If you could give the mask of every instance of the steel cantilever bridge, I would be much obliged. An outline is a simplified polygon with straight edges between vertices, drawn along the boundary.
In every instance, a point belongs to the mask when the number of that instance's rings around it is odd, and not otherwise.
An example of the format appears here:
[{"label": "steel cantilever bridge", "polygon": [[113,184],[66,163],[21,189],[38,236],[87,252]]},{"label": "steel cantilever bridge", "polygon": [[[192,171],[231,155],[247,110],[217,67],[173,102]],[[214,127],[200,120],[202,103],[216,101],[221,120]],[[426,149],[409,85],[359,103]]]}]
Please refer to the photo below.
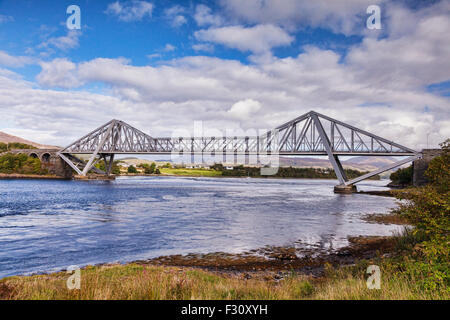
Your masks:
[{"label": "steel cantilever bridge", "polygon": [[[389,140],[313,111],[305,114],[259,136],[231,137],[192,137],[184,138],[152,137],[120,120],[112,120],[91,132],[58,152],[59,156],[66,162],[80,175],[86,175],[91,170],[101,174],[110,175],[115,154],[193,154],[212,155],[222,154],[243,155],[268,155],[291,156],[313,155],[318,156],[328,156],[341,186],[352,186],[358,182],[422,157],[420,153],[416,151]],[[338,156],[400,156],[407,157],[385,167],[351,180],[347,179]],[[95,164],[104,160],[106,172],[96,168]],[[86,154],[90,155],[89,160],[85,162],[76,155]]]}]

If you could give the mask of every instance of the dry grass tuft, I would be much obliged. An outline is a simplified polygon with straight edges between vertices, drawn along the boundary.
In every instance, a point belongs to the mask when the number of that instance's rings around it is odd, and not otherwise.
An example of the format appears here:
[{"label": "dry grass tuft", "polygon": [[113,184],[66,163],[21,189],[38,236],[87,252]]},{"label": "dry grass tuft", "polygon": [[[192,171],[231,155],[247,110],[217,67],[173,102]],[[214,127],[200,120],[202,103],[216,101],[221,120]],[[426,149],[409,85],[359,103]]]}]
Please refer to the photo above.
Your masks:
[{"label": "dry grass tuft", "polygon": [[245,279],[241,276],[224,276],[197,269],[154,266],[148,265],[128,264],[128,265],[90,266],[81,270],[81,290],[68,290],[66,286],[68,274],[61,272],[48,275],[39,275],[23,277],[11,277],[0,280],[0,299],[30,299],[47,300],[51,299],[66,300],[102,300],[117,299],[121,300],[138,299],[165,299],[170,300],[177,299],[227,299],[231,300],[238,299],[250,300],[255,299],[275,299],[279,300],[288,299],[445,299],[445,294],[437,292],[416,292],[413,283],[408,279],[386,275],[382,276],[382,290],[369,290],[366,286],[365,276],[363,272],[356,272],[351,268],[328,271],[328,275],[325,279],[313,280],[309,277],[293,274],[280,281],[257,279]]}]

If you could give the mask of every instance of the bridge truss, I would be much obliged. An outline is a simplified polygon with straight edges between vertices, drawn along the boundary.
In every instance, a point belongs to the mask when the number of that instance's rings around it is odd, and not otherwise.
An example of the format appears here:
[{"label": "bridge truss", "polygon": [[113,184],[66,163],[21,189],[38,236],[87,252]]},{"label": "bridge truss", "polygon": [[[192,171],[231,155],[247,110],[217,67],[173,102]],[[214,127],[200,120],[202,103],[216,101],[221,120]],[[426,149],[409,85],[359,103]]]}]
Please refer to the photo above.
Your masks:
[{"label": "bridge truss", "polygon": [[[65,161],[80,175],[86,175],[90,170],[105,174],[110,174],[115,154],[130,154],[217,155],[239,155],[299,156],[304,155],[328,156],[341,185],[348,186],[383,172],[420,158],[421,154],[411,149],[376,135],[318,113],[311,111],[259,136],[231,137],[224,136],[218,137],[152,137],[120,120],[112,120],[59,151],[60,157]],[[338,156],[400,156],[405,158],[378,170],[351,180],[347,179]],[[106,171],[102,171],[94,166],[101,160],[105,161]],[[80,159],[81,155],[90,155],[88,162]]]}]

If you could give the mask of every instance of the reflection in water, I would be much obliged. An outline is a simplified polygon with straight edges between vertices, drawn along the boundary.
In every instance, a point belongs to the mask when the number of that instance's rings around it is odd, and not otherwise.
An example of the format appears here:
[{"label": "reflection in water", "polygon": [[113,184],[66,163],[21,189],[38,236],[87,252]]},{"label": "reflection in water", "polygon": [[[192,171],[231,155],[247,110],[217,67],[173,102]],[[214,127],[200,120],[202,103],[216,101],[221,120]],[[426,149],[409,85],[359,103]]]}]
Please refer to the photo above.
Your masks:
[{"label": "reflection in water", "polygon": [[[221,251],[235,253],[272,245],[279,246],[284,245],[307,246],[329,250],[347,245],[347,236],[364,235],[390,235],[396,226],[370,224],[360,220],[363,213],[383,213],[395,206],[394,199],[360,194],[346,195],[337,195],[332,192],[335,181],[323,180],[220,178],[134,177],[130,178],[120,178],[113,182],[91,181],[78,181],[0,180],[0,277],[25,273],[56,270],[75,264],[80,266],[93,263],[136,260],[171,254],[202,253]],[[361,184],[362,189],[381,189],[386,182],[378,181],[368,181]]]}]

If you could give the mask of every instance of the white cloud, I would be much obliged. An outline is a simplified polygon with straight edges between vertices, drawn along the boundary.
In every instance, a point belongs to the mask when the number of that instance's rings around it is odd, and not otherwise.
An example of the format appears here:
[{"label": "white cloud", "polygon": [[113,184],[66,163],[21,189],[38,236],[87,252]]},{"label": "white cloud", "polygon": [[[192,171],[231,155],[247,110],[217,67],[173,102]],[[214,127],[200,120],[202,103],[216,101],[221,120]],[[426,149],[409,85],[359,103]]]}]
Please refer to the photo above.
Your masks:
[{"label": "white cloud", "polygon": [[169,8],[164,11],[167,18],[171,21],[171,25],[174,27],[178,28],[187,23],[187,20],[184,14],[187,11],[184,7],[177,5],[174,6]]},{"label": "white cloud", "polygon": [[217,43],[242,51],[250,51],[254,53],[263,53],[271,50],[272,48],[291,44],[294,40],[294,38],[281,28],[273,25],[259,25],[247,28],[240,26],[230,26],[196,31],[194,34],[195,38],[200,41]]},{"label": "white cloud", "polygon": [[0,14],[0,24],[6,23],[9,22],[13,22],[14,20],[15,19],[11,16],[4,15]]},{"label": "white cloud", "polygon": [[172,22],[172,26],[177,27],[179,27],[187,23],[187,19],[183,16],[182,15],[178,15],[174,17]]},{"label": "white cloud", "polygon": [[113,114],[126,119],[126,115],[121,110],[128,111],[132,103],[125,103],[114,97],[82,91],[83,92],[69,92],[50,90],[41,90],[31,83],[22,80],[17,75],[3,72],[0,68],[0,111],[4,123],[11,124],[7,126],[12,129],[7,131],[11,133],[26,131],[24,138],[39,142],[63,146],[78,137],[80,133],[87,132],[100,123],[110,121]]},{"label": "white cloud", "polygon": [[56,48],[65,51],[76,48],[79,46],[79,37],[81,36],[81,32],[76,30],[69,30],[65,36],[56,37],[52,37],[46,40],[39,45],[38,48]]},{"label": "white cloud", "polygon": [[166,44],[164,48],[164,51],[168,52],[175,51],[176,49],[176,47],[175,46],[170,44]]},{"label": "white cloud", "polygon": [[[333,51],[307,47],[305,52],[294,58],[274,59],[270,62],[259,65],[244,65],[237,61],[203,57],[188,57],[172,61],[157,67],[137,67],[122,59],[95,59],[78,65],[79,82],[101,82],[110,86],[114,94],[127,107],[115,117],[125,116],[124,121],[137,109],[140,116],[131,116],[141,124],[152,123],[151,135],[171,135],[171,129],[191,128],[193,120],[204,120],[206,125],[222,129],[236,127],[236,120],[244,128],[258,127],[263,128],[273,127],[313,109],[414,148],[423,147],[423,138],[427,132],[435,132],[434,143],[444,140],[449,120],[448,112],[450,105],[448,98],[433,95],[420,87],[387,87],[382,83],[376,83],[370,78],[360,78],[354,65],[340,63],[340,56]],[[156,115],[170,112],[170,120]],[[431,112],[423,113],[426,105]]]},{"label": "white cloud", "polygon": [[[70,61],[62,59],[44,63],[38,79],[42,85],[68,88],[99,83],[103,85],[96,95],[86,90],[70,91],[42,90],[24,81],[14,73],[0,69],[0,109],[6,120],[18,128],[28,128],[43,136],[52,133],[55,141],[39,141],[43,143],[66,144],[112,118],[122,119],[154,136],[170,136],[173,130],[181,128],[191,129],[194,120],[203,120],[206,127],[221,129],[240,127],[272,128],[312,109],[416,149],[425,147],[427,133],[431,132],[430,144],[435,146],[450,135],[450,99],[427,91],[427,85],[448,80],[450,75],[448,35],[450,17],[442,3],[414,12],[396,7],[396,15],[413,17],[415,23],[408,28],[392,26],[386,30],[386,37],[377,39],[367,35],[362,43],[352,45],[345,57],[334,51],[307,45],[299,56],[283,58],[274,57],[247,65],[235,60],[197,56],[171,60],[154,66],[133,66],[125,59],[113,59],[99,58],[75,64]],[[245,44],[241,38],[231,38],[232,45],[257,53],[273,48],[274,44]]]},{"label": "white cloud", "polygon": [[201,51],[208,52],[210,53],[214,51],[214,46],[210,44],[204,43],[198,43],[200,44],[195,44],[191,47],[196,51]]},{"label": "white cloud", "polygon": [[28,64],[29,64],[33,63],[33,59],[29,57],[23,56],[17,56],[19,57],[12,56],[7,53],[3,51],[0,51],[0,65],[6,66],[9,67],[22,67]]},{"label": "white cloud", "polygon": [[198,25],[202,27],[209,26],[217,27],[222,25],[224,24],[224,20],[221,16],[212,14],[212,10],[208,7],[206,5],[200,4],[201,5],[197,5],[195,11],[194,18],[197,24]]},{"label": "white cloud", "polygon": [[151,18],[154,7],[152,3],[145,1],[132,0],[123,2],[117,1],[109,4],[105,12],[106,14],[111,15],[117,17],[121,21],[127,22],[136,21],[140,21],[147,16],[147,17]]},{"label": "white cloud", "polygon": [[231,17],[246,23],[271,24],[276,24],[293,29],[306,26],[315,27],[320,27],[332,30],[333,32],[347,34],[360,34],[364,32],[365,28],[366,10],[369,5],[379,4],[387,1],[383,0],[335,0],[331,1],[327,0],[302,1],[294,0],[223,0],[222,5]]},{"label": "white cloud", "polygon": [[151,54],[147,55],[147,58],[152,59],[160,58],[163,56],[159,53],[153,53],[155,54]]},{"label": "white cloud", "polygon": [[396,23],[390,24],[389,37],[381,39],[365,38],[362,44],[350,51],[346,59],[348,64],[352,66],[355,76],[371,84],[387,89],[411,89],[435,83],[446,81],[450,79],[450,58],[450,46],[446,40],[450,26],[450,2],[442,2],[432,7],[414,13],[404,8],[393,6],[389,11],[392,15],[390,20],[396,21],[403,18],[408,17],[407,21],[414,21],[414,27],[408,23],[409,28],[405,28],[400,24]]},{"label": "white cloud", "polygon": [[236,102],[227,112],[233,118],[240,120],[248,120],[249,117],[253,115],[261,109],[261,105],[260,102],[252,99],[247,99]]},{"label": "white cloud", "polygon": [[77,77],[77,68],[76,64],[64,58],[57,58],[50,62],[39,62],[42,70],[37,77],[38,82],[43,86],[48,87],[69,88],[79,87],[82,83]]},{"label": "white cloud", "polygon": [[177,47],[169,43],[167,43],[164,47],[157,50],[156,50],[157,52],[150,54],[147,55],[147,58],[152,59],[162,58],[164,53],[168,53],[177,50]]}]

